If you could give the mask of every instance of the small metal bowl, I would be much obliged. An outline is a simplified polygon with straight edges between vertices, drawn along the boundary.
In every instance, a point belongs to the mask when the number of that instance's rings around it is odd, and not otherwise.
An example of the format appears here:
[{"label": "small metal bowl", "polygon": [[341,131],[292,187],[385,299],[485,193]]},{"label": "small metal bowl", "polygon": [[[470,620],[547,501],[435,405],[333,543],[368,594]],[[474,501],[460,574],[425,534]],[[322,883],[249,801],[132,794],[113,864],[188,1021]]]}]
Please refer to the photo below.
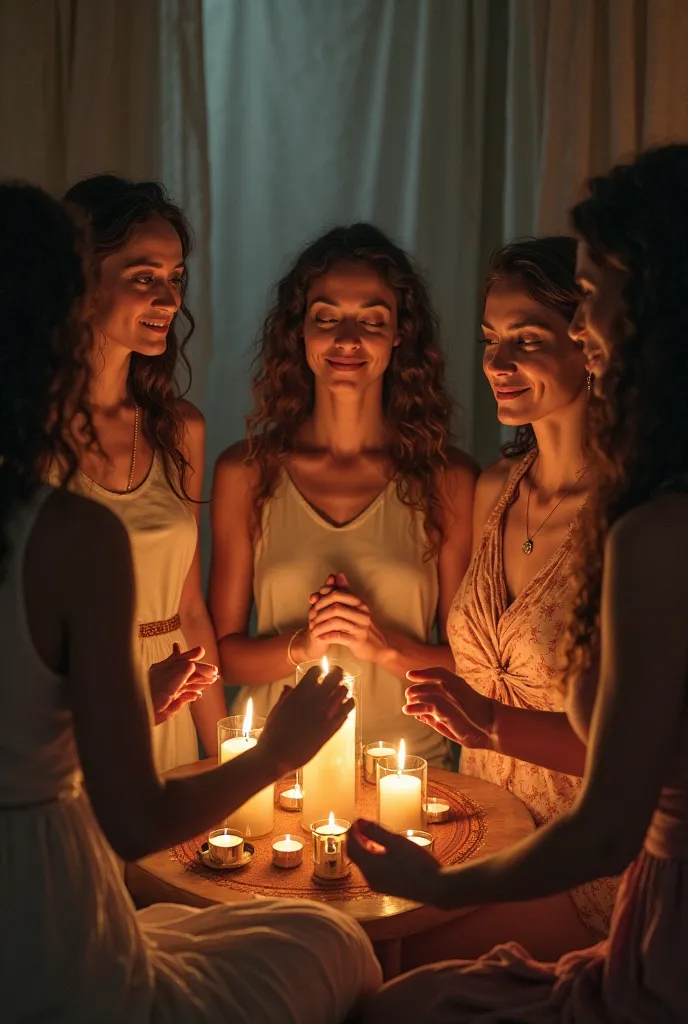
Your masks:
[{"label": "small metal bowl", "polygon": [[211,859],[208,842],[202,844],[198,851],[198,856],[204,867],[220,872],[236,870],[247,866],[253,858],[255,853],[255,849],[253,845],[247,842],[244,843],[244,856],[242,860],[237,863],[233,864],[220,865]]}]

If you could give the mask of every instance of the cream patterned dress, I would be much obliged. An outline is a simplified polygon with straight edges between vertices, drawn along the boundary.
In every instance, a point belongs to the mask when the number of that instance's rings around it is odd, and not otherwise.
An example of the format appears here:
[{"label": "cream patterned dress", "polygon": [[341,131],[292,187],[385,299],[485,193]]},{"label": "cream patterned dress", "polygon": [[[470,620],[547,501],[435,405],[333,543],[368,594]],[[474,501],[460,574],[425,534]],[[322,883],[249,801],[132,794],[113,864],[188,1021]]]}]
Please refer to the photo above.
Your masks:
[{"label": "cream patterned dress", "polygon": [[[510,706],[557,712],[564,710],[558,670],[566,626],[570,579],[571,531],[559,549],[509,605],[503,563],[503,539],[505,514],[518,493],[518,486],[538,453],[531,452],[515,466],[499,501],[486,523],[484,534],[450,609],[447,630],[458,673],[477,691]],[[510,789],[528,808],[539,826],[573,806],[583,780],[491,751],[463,749],[460,771]],[[611,879],[600,879],[569,892],[580,919],[598,939],[607,935],[618,882]]]}]

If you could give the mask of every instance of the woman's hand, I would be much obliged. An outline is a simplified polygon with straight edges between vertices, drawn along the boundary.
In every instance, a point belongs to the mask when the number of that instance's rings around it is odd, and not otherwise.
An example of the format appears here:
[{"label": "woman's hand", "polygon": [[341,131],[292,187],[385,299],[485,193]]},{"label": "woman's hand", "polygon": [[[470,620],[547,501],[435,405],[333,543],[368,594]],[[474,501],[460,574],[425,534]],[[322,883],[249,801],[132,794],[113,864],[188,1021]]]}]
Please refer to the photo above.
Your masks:
[{"label": "woman's hand", "polygon": [[346,575],[342,573],[329,575],[321,590],[310,596],[309,631],[315,640],[328,644],[336,643],[347,647],[358,660],[375,662],[388,647],[384,635],[371,616],[370,609],[364,601],[352,593]]},{"label": "woman's hand", "polygon": [[319,683],[320,669],[314,665],[294,688],[285,687],[278,702],[268,717],[259,740],[259,745],[266,751],[277,768],[277,774],[281,775],[300,767],[309,761],[343,724],[355,704],[346,685],[341,684],[343,674],[340,668],[334,669]]},{"label": "woman's hand", "polygon": [[406,691],[406,704],[403,709],[404,714],[414,716],[446,737],[468,748],[492,749],[495,708],[495,702],[476,691],[461,678],[442,667],[409,672],[407,677],[412,684]]},{"label": "woman's hand", "polygon": [[350,858],[359,868],[374,891],[436,906],[441,906],[441,891],[442,875],[439,863],[428,851],[400,834],[390,832],[378,824],[359,819],[350,830],[347,847]]},{"label": "woman's hand", "polygon": [[201,646],[182,652],[179,644],[174,643],[172,654],[162,661],[151,665],[149,671],[149,683],[155,723],[159,725],[177,713],[183,706],[196,700],[206,688],[217,680],[218,672],[217,666],[205,663],[201,660],[205,655],[205,649]]}]

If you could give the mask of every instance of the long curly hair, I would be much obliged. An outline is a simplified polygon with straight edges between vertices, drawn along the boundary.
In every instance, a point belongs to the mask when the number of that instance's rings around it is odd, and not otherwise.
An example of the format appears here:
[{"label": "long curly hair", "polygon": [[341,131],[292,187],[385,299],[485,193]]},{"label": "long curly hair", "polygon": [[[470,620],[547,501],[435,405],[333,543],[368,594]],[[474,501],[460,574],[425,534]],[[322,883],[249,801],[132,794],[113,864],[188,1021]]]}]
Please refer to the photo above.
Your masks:
[{"label": "long curly hair", "polygon": [[646,152],[630,163],[616,166],[606,175],[589,181],[589,196],[572,209],[572,223],[596,262],[623,268],[628,273],[623,290],[624,309],[611,345],[608,365],[601,380],[599,397],[591,400],[591,444],[594,468],[592,493],[582,523],[581,537],[574,568],[576,594],[568,632],[569,678],[590,666],[595,658],[599,636],[601,589],[605,540],[612,525],[628,511],[652,498],[662,487],[688,488],[688,417],[685,412],[688,384],[686,284],[688,280],[688,145],[671,145]]},{"label": "long curly hair", "polygon": [[[85,221],[90,253],[89,279],[93,281],[94,294],[87,320],[91,323],[97,305],[100,268],[104,259],[122,249],[138,227],[154,216],[164,218],[179,235],[185,262],[192,248],[192,232],[184,213],[170,199],[163,185],[154,181],[133,182],[114,175],[104,174],[86,178],[71,187],[63,197],[63,202]],[[182,302],[170,328],[164,353],[152,357],[132,352],[127,385],[131,396],[140,409],[142,431],[153,450],[161,455],[167,480],[177,495],[188,498],[186,487],[189,465],[182,448],[184,425],[177,401],[181,393],[176,379],[180,362],[183,366],[190,384],[192,370],[185,350],[194,328],[194,321],[185,301],[188,284],[186,261],[181,286]],[[180,332],[180,319],[185,323]]]},{"label": "long curly hair", "polygon": [[[566,236],[544,236],[546,237],[517,239],[498,248],[491,255],[482,295],[483,307],[491,288],[497,283],[509,282],[521,286],[532,299],[545,307],[555,311],[568,321],[572,320],[580,298],[580,293],[575,276],[577,242],[574,238]],[[502,447],[502,454],[506,457],[523,456],[537,446],[535,434],[530,423],[516,427],[514,438]]]},{"label": "long curly hair", "polygon": [[0,183],[0,570],[9,551],[7,520],[17,505],[28,500],[42,482],[44,466],[57,457],[65,468],[66,483],[78,467],[77,449],[70,428],[75,416],[81,417],[82,435],[95,444],[95,439],[84,399],[89,377],[87,359],[88,340],[75,313],[85,288],[76,230],[66,211],[42,190],[23,183]]},{"label": "long curly hair", "polygon": [[395,349],[383,379],[383,412],[389,431],[389,454],[400,500],[423,514],[430,555],[436,553],[442,541],[442,503],[437,482],[437,471],[446,465],[452,406],[444,384],[444,360],[440,350],[438,324],[424,280],[409,256],[375,226],[365,223],[336,227],[309,245],[298,257],[277,286],[276,298],[259,335],[252,388],[255,408],[247,418],[249,461],[260,469],[254,504],[254,528],[259,531],[263,508],[274,492],[285,458],[294,450],[297,434],[314,409],[315,386],[313,374],[307,363],[303,335],[307,296],[312,284],[340,262],[359,262],[373,268],[397,295],[399,344]]}]

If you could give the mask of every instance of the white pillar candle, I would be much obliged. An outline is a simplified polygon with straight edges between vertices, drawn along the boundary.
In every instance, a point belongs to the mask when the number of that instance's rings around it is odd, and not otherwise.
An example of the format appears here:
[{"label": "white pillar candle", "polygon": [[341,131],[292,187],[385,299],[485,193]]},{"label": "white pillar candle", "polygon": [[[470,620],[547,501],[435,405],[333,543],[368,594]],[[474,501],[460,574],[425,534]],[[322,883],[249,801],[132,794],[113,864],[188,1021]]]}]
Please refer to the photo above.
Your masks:
[{"label": "white pillar candle", "polygon": [[405,748],[402,739],[398,755],[398,773],[382,775],[379,780],[379,811],[380,823],[391,831],[400,832],[408,830],[423,830],[422,809],[422,792],[421,779],[414,775],[404,774]]},{"label": "white pillar candle", "polygon": [[[244,833],[247,838],[264,836],[273,830],[274,818],[274,785],[270,785],[257,793],[231,814],[225,821],[226,827],[235,829]],[[249,698],[244,724],[244,735],[223,741],[220,748],[220,764],[231,760],[255,746],[258,740],[250,736],[252,720],[252,700]]]},{"label": "white pillar candle", "polygon": [[[326,818],[332,808],[336,817],[352,821],[356,818],[356,709],[354,707],[339,730],[303,768],[303,799],[302,822],[307,827],[316,820]],[[321,668],[325,674],[330,670],[325,657]]]}]

